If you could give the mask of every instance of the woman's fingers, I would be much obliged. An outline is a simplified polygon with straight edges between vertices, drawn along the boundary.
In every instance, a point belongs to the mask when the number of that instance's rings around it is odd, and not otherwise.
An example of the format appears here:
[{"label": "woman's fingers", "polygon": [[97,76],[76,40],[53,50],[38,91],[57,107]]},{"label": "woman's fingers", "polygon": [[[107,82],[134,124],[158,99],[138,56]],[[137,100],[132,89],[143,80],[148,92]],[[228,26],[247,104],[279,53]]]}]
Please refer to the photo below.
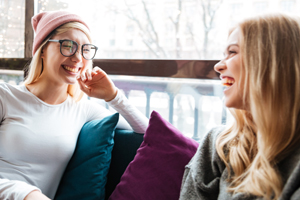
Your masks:
[{"label": "woman's fingers", "polygon": [[100,68],[97,66],[96,65],[93,69],[93,70],[96,74],[103,73],[105,75],[107,75],[105,71],[104,71]]},{"label": "woman's fingers", "polygon": [[79,75],[81,80],[81,81],[86,82],[84,81],[90,80],[88,81],[92,80],[92,76],[96,74],[95,73],[94,70],[88,69],[87,70],[83,72]]},{"label": "woman's fingers", "polygon": [[86,77],[86,80],[90,80],[88,81],[92,80],[92,70],[91,69],[87,69],[85,73]]},{"label": "woman's fingers", "polygon": [[88,81],[86,80],[91,81],[93,76],[97,74],[102,73],[106,75],[106,73],[101,69],[97,66],[95,67],[91,70],[92,69],[88,69],[80,74],[80,77],[83,82]]},{"label": "woman's fingers", "polygon": [[117,89],[112,81],[104,71],[100,68],[97,66],[90,70],[87,70],[81,74],[80,73],[80,77],[77,78],[81,90],[89,96],[94,97],[108,101],[114,98],[116,98],[115,97],[117,93]]},{"label": "woman's fingers", "polygon": [[89,87],[86,85],[84,83],[79,76],[78,82],[81,90],[87,94],[91,93],[90,92],[90,87]]},{"label": "woman's fingers", "polygon": [[85,74],[87,73],[84,72],[80,74],[80,77],[81,81],[85,82],[86,81],[86,77]]}]

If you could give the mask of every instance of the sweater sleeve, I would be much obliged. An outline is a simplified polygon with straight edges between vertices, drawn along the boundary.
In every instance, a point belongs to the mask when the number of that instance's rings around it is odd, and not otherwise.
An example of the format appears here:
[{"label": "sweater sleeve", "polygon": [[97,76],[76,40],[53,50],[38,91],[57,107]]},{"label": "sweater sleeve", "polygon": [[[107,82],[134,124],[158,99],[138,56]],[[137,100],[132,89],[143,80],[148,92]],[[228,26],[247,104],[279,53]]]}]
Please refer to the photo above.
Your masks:
[{"label": "sweater sleeve", "polygon": [[194,156],[185,168],[184,176],[183,177],[180,195],[180,200],[194,200],[198,199],[205,200],[209,200],[218,199],[220,178],[224,169],[225,169],[225,165],[219,157],[216,151],[215,147],[215,143],[217,136],[224,128],[223,126],[211,130],[205,137],[201,142],[195,155]]},{"label": "sweater sleeve", "polygon": [[4,179],[0,179],[0,199],[7,200],[22,200],[31,192],[35,190],[41,191],[40,189],[34,186],[33,186],[21,181]]},{"label": "sweater sleeve", "polygon": [[[131,104],[125,96],[119,91],[118,91],[116,96],[114,99],[106,103],[118,112],[120,113],[120,116],[119,121],[116,128],[131,130],[135,131],[137,133],[141,133],[141,134],[145,133],[149,121],[146,116],[141,113],[136,107]],[[112,114],[112,112],[103,106],[98,103],[94,101],[87,100],[83,100],[89,105],[88,108],[88,114],[87,119],[88,121],[96,119],[101,119]]]},{"label": "sweater sleeve", "polygon": [[[131,104],[125,96],[119,91],[118,91],[117,95],[114,99],[109,102],[108,101],[108,105],[115,109],[116,111],[120,113],[123,118],[120,118],[120,120],[117,127],[120,128],[126,129],[130,129],[131,128],[127,125],[129,124],[133,130],[137,133],[145,133],[146,130],[148,126],[149,121],[147,117],[140,112],[135,106]],[[127,121],[128,123],[125,122]]]},{"label": "sweater sleeve", "polygon": [[293,200],[299,200],[300,198],[300,188],[298,188],[293,194],[290,199]]}]

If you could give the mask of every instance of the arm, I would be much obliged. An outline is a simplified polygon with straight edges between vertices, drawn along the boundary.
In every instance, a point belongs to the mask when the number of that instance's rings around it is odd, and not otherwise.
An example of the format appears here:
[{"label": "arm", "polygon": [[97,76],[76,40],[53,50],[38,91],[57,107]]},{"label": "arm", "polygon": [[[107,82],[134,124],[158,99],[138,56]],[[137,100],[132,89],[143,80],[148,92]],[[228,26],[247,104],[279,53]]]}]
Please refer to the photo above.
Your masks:
[{"label": "arm", "polygon": [[77,79],[81,90],[89,96],[105,100],[112,107],[120,113],[125,119],[121,118],[118,124],[118,128],[128,129],[132,128],[135,132],[140,133],[145,133],[146,129],[148,125],[148,120],[136,107],[131,104],[125,96],[120,93],[106,73],[98,67],[96,67],[91,71],[88,70],[84,73]]},{"label": "arm", "polygon": [[51,200],[39,191],[35,190],[31,192],[23,199],[26,200]]},{"label": "arm", "polygon": [[[0,178],[0,199],[7,200],[33,200],[37,199],[42,200],[50,200],[46,196],[41,193],[40,189],[25,182],[16,180],[9,180],[4,178]],[[6,92],[7,88],[5,85],[0,84],[0,128],[1,130],[1,125],[4,120],[5,120],[7,114],[7,108],[5,103],[7,100],[5,97],[7,96]],[[3,161],[2,159],[3,159],[1,152],[0,153],[0,160]],[[4,175],[2,170],[1,170],[0,174]],[[3,167],[5,168],[9,170],[9,167]],[[2,166],[1,163],[0,166]]]},{"label": "arm", "polygon": [[133,106],[123,94],[118,91],[117,96],[111,101],[107,104],[116,110],[121,114],[122,118],[121,117],[117,127],[119,128],[126,129],[130,129],[130,128],[126,122],[127,121],[135,132],[140,133],[145,133],[146,129],[147,129],[149,120],[134,106]]},{"label": "arm", "polygon": [[[33,186],[21,181],[12,180],[4,179],[0,179],[0,199],[4,199],[4,200],[8,199],[8,200],[12,199],[17,200],[24,200],[22,199],[31,200],[35,200],[30,197],[33,195],[29,195],[34,191],[37,192],[41,194],[40,196],[44,196],[37,187]],[[45,199],[41,198],[39,199],[43,200]]]},{"label": "arm", "polygon": [[186,166],[182,182],[181,190],[180,195],[180,200],[192,200],[201,199],[206,200],[218,199],[219,191],[219,187],[221,175],[225,168],[224,164],[219,157],[215,149],[215,143],[218,133],[224,128],[216,128],[209,132],[201,142],[196,153],[187,166]]}]

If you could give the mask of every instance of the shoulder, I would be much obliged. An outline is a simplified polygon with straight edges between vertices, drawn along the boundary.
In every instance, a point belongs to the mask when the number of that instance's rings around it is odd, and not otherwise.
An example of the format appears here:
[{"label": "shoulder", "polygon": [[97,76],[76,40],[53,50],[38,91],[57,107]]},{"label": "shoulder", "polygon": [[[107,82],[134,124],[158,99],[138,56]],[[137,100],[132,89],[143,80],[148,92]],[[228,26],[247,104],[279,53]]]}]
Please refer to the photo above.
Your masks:
[{"label": "shoulder", "polygon": [[26,90],[26,89],[25,85],[12,85],[8,83],[0,83],[0,93],[1,97],[2,95],[6,97],[10,96],[14,96],[20,98],[25,94],[27,93]]},{"label": "shoulder", "polygon": [[224,131],[227,127],[224,125],[221,125],[217,126],[213,128],[209,131],[207,133],[202,140],[202,143],[206,143],[205,144],[210,146],[215,144],[215,142],[220,133]]},{"label": "shoulder", "polygon": [[18,86],[11,85],[7,83],[0,83],[0,96],[2,96],[2,97],[12,93],[15,92],[13,91],[18,89]]},{"label": "shoulder", "polygon": [[9,86],[8,88],[9,84],[7,83],[2,83],[4,82],[0,83],[0,92],[4,92],[9,90]]},{"label": "shoulder", "polygon": [[12,85],[8,83],[2,83],[4,82],[0,83],[0,91],[3,92],[12,92],[17,90],[19,91],[23,91],[23,89],[21,89],[25,86],[23,85]]},{"label": "shoulder", "polygon": [[219,194],[220,180],[222,176],[226,169],[225,165],[217,154],[215,144],[217,138],[220,133],[226,129],[226,126],[222,125],[223,126],[218,126],[208,131],[201,141],[199,145],[198,149],[196,153],[185,168],[185,171],[182,183],[182,189],[181,193],[182,199],[189,199],[192,193],[193,199],[206,199],[208,193],[210,195],[209,199],[217,199]]},{"label": "shoulder", "polygon": [[224,168],[223,162],[221,160],[216,150],[216,141],[220,133],[224,131],[226,128],[226,126],[222,125],[214,128],[207,132],[207,133],[200,142],[199,146],[196,153],[191,161],[188,165],[188,167],[192,168],[196,166],[197,169],[193,170],[198,171],[199,165],[203,165],[201,166],[208,165],[211,169],[212,165],[216,165],[216,166],[219,170],[217,171],[221,172]]}]

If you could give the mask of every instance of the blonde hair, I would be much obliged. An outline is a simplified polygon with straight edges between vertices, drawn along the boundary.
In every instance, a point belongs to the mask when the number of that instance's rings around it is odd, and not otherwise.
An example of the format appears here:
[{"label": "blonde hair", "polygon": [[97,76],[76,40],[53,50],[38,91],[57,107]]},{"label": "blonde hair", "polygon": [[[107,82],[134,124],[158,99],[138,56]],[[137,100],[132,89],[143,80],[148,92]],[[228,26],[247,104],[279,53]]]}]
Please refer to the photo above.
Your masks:
[{"label": "blonde hair", "polygon": [[234,124],[229,128],[220,134],[216,143],[217,152],[226,165],[229,175],[228,180],[230,184],[228,190],[234,193],[241,192],[263,197],[266,199],[277,199],[281,194],[283,186],[283,182],[276,166],[283,159],[290,154],[295,147],[300,138],[299,130],[300,92],[300,19],[280,14],[273,14],[251,18],[239,24],[237,28],[240,28],[240,44],[242,60],[241,75],[244,82],[239,86],[244,88],[243,101],[248,105],[247,110],[230,109],[235,119]]},{"label": "blonde hair", "polygon": [[[59,27],[52,32],[44,41],[37,50],[34,55],[32,59],[28,69],[28,73],[24,82],[25,86],[33,83],[37,81],[41,75],[43,71],[43,62],[41,57],[41,53],[43,48],[47,43],[50,38],[56,35],[62,34],[63,33],[71,29],[77,29],[83,32],[88,38],[90,42],[92,42],[91,38],[90,33],[86,26],[78,22],[69,22]],[[83,92],[79,89],[79,87],[78,83],[76,83],[72,85],[68,85],[68,88],[67,93],[74,98],[75,101],[79,101],[82,97],[83,96]],[[89,61],[88,67],[87,65],[86,68],[92,68],[92,61]]]}]

